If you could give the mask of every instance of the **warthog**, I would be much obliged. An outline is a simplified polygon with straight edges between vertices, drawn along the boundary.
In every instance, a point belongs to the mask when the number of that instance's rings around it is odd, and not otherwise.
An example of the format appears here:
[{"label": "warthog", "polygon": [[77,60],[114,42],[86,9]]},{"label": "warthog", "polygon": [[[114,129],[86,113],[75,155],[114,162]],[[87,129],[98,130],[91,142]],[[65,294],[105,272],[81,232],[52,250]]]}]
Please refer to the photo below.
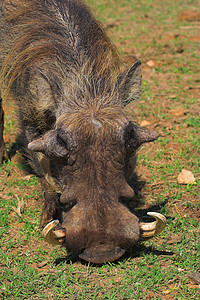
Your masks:
[{"label": "warthog", "polygon": [[[80,258],[90,262],[99,263],[116,260],[124,254],[125,250],[133,247],[138,242],[152,237],[164,228],[166,221],[165,217],[158,213],[148,213],[157,220],[151,223],[140,223],[138,218],[123,204],[123,198],[133,198],[134,192],[128,182],[133,173],[136,161],[136,153],[141,144],[155,141],[158,136],[155,132],[138,125],[127,117],[124,108],[130,101],[140,98],[141,90],[141,62],[137,61],[125,72],[120,73],[120,60],[114,46],[106,35],[102,26],[93,16],[85,3],[80,0],[2,0],[0,6],[1,21],[0,28],[1,100],[14,99],[18,107],[18,113],[25,147],[28,159],[33,169],[40,179],[44,192],[44,204],[41,220],[42,234],[46,241],[52,244],[65,245],[67,250],[78,254]],[[2,160],[5,150],[3,139],[3,112],[1,106],[0,111],[1,124],[0,131],[0,155]]]}]

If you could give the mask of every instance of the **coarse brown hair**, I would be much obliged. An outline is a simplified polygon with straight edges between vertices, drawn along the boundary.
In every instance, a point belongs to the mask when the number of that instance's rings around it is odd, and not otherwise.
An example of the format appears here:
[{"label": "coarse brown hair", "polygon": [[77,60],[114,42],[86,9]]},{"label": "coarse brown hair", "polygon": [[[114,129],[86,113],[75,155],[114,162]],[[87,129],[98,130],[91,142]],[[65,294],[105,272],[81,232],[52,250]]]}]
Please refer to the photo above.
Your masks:
[{"label": "coarse brown hair", "polygon": [[[68,108],[77,109],[99,105],[109,105],[109,101],[114,101],[113,104],[117,104],[117,95],[115,95],[115,84],[113,84],[113,77],[116,83],[116,76],[113,76],[118,70],[120,60],[115,47],[110,41],[101,25],[92,15],[86,4],[80,0],[66,0],[62,1],[56,0],[40,0],[42,1],[34,0],[18,1],[9,0],[3,1],[4,13],[4,22],[9,28],[10,39],[12,40],[10,50],[4,61],[1,71],[1,92],[4,98],[9,96],[18,97],[22,101],[24,89],[30,79],[29,75],[37,66],[37,72],[47,80],[51,87],[51,92],[55,96],[53,101],[56,103],[57,95],[61,96],[62,100]],[[57,104],[51,102],[36,107],[45,110]],[[28,105],[31,105],[30,97],[26,97],[29,101]],[[109,92],[109,99],[105,98]]]}]

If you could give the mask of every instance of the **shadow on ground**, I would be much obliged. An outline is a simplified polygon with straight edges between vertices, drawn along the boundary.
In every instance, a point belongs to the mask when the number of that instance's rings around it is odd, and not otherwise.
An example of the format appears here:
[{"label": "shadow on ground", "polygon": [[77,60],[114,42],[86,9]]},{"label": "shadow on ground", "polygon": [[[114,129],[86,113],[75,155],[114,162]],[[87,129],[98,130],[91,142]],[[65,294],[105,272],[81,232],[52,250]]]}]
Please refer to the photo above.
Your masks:
[{"label": "shadow on ground", "polygon": [[[118,265],[125,261],[125,260],[134,258],[138,258],[148,254],[152,254],[156,256],[173,256],[175,252],[161,250],[157,250],[155,247],[151,246],[149,246],[147,247],[141,244],[142,245],[137,245],[135,248],[130,251],[126,251],[124,255],[119,259],[111,263],[117,265]],[[63,263],[70,264],[74,264],[80,262],[81,262],[82,265],[86,265],[87,267],[88,263],[90,266],[97,267],[97,268],[102,266],[106,264],[99,264],[89,263],[86,261],[82,260],[78,257],[79,256],[74,254],[70,254],[63,257],[58,258],[54,261],[54,265],[58,266],[59,265]]]}]

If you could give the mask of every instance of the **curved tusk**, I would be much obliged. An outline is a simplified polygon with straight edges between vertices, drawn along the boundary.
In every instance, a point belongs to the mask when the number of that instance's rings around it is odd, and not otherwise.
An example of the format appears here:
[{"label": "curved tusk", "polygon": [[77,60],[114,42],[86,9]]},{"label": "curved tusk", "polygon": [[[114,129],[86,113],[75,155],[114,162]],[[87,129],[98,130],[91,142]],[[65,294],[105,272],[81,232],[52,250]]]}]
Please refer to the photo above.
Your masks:
[{"label": "curved tusk", "polygon": [[64,242],[64,238],[66,237],[66,233],[64,228],[55,231],[53,230],[59,223],[59,221],[57,220],[53,220],[46,225],[42,231],[42,235],[45,241],[46,241],[50,244],[55,245],[62,245]]},{"label": "curved tusk", "polygon": [[167,221],[165,216],[159,213],[155,212],[148,212],[147,214],[155,218],[156,220],[156,221],[149,223],[140,223],[141,234],[141,238],[144,240],[150,239],[151,238],[158,234],[164,229],[166,225],[166,221]]}]

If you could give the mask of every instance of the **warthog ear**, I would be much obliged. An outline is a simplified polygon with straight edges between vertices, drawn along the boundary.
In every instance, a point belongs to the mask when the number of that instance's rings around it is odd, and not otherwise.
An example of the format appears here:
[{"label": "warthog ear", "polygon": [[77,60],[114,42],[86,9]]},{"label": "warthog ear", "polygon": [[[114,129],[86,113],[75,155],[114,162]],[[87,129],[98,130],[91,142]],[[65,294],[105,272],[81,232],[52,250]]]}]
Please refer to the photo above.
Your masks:
[{"label": "warthog ear", "polygon": [[144,143],[146,143],[151,142],[155,140],[159,137],[156,131],[148,129],[137,124],[132,122],[129,122],[128,126],[125,129],[124,138],[126,147],[132,151],[136,150],[141,145]]},{"label": "warthog ear", "polygon": [[72,141],[72,139],[70,135],[62,128],[57,128],[59,129],[52,130],[43,135],[42,137],[35,140],[34,140],[28,144],[28,149],[29,149],[36,152],[41,152],[44,154],[48,157],[60,157],[60,158],[64,157],[68,154]]},{"label": "warthog ear", "polygon": [[141,63],[138,59],[129,69],[127,72],[119,76],[118,80],[119,86],[119,91],[122,103],[125,106],[133,100],[138,99],[141,95],[141,86],[142,78],[141,67]]}]

